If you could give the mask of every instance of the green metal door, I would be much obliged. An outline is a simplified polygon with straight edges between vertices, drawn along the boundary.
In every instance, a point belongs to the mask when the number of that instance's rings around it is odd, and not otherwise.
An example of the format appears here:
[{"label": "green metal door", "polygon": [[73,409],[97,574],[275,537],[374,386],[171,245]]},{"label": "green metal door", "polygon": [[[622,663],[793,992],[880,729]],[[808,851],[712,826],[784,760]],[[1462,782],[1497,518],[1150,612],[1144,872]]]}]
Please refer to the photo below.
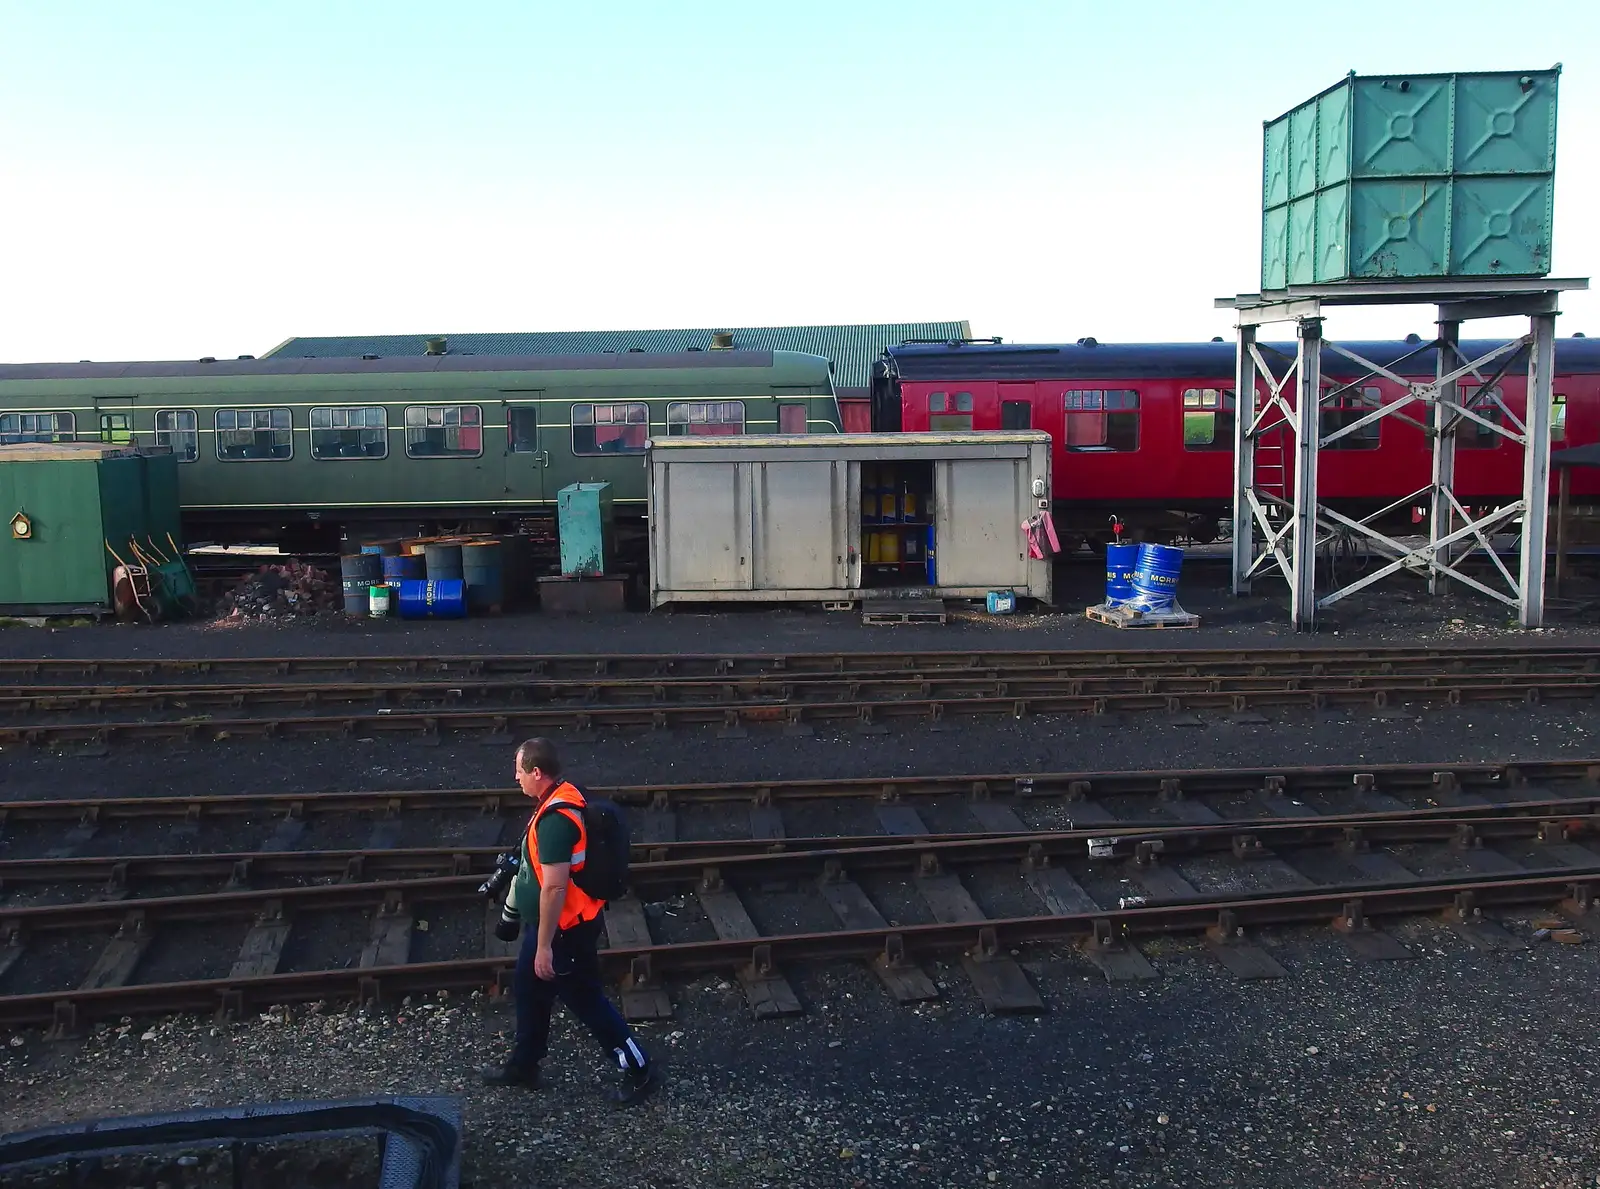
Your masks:
[{"label": "green metal door", "polygon": [[548,445],[543,441],[540,411],[542,390],[521,390],[503,393],[505,440],[505,493],[509,503],[529,506],[531,510],[547,510],[546,475],[550,459]]}]

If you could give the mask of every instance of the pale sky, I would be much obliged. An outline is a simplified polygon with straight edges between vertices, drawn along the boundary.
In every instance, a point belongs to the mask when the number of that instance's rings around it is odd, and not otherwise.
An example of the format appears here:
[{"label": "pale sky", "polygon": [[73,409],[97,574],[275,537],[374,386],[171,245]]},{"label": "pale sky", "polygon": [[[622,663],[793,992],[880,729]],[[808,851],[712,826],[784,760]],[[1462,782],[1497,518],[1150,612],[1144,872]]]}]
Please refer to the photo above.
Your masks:
[{"label": "pale sky", "polygon": [[[1553,276],[1600,273],[1600,6],[1590,2],[1270,5],[1000,2],[612,3],[148,3],[0,0],[0,362],[259,355],[290,335],[407,334],[960,319],[1012,341],[1200,339],[1231,332],[1211,298],[1258,288],[1261,125],[1349,72],[1530,69],[1562,63]],[[1428,332],[1427,310],[1370,310],[1331,317],[1330,338]],[[1600,294],[1567,297],[1557,332],[1600,334]]]}]

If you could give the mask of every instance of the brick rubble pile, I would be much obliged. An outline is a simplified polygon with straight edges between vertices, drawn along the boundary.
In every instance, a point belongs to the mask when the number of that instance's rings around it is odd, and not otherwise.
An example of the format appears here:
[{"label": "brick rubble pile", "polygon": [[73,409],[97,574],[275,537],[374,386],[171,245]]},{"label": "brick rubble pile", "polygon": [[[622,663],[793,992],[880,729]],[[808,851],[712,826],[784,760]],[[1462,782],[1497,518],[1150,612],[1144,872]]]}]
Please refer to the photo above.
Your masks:
[{"label": "brick rubble pile", "polygon": [[328,571],[296,561],[280,565],[266,565],[245,579],[218,601],[218,617],[235,620],[246,619],[274,620],[339,611],[342,600],[340,581],[329,576]]}]

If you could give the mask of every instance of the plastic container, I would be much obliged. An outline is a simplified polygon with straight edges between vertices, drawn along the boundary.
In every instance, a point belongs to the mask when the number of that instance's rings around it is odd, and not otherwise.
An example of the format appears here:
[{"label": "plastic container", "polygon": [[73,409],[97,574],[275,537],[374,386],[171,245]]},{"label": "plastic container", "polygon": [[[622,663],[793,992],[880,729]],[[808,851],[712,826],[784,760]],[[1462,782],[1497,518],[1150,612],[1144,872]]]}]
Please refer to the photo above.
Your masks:
[{"label": "plastic container", "polygon": [[382,580],[381,555],[368,553],[359,553],[341,556],[341,571],[343,606],[346,613],[351,615],[366,616],[370,609],[369,590]]},{"label": "plastic container", "polygon": [[1108,605],[1115,606],[1126,602],[1134,596],[1132,579],[1140,548],[1138,544],[1114,544],[1106,546],[1106,579],[1105,600]]},{"label": "plastic container", "polygon": [[1142,543],[1132,578],[1133,596],[1126,604],[1130,607],[1149,614],[1167,613],[1174,609],[1184,551],[1175,547]]},{"label": "plastic container", "polygon": [[989,614],[994,615],[1011,614],[1016,608],[1016,597],[1014,592],[1008,591],[992,591],[987,593],[986,606]]},{"label": "plastic container", "polygon": [[371,618],[383,618],[387,616],[390,602],[390,592],[387,585],[377,585],[369,588],[369,614]]},{"label": "plastic container", "polygon": [[396,605],[400,617],[404,619],[443,618],[462,618],[466,617],[465,582],[459,579],[449,580],[405,580],[400,583]]}]

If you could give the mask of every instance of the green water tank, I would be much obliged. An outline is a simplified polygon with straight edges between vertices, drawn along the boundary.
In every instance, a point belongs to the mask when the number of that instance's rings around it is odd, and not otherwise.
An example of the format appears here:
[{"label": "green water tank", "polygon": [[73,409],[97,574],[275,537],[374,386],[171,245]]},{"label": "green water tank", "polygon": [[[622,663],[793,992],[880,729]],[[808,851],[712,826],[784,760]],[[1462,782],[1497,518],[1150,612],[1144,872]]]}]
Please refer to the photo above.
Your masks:
[{"label": "green water tank", "polygon": [[1541,277],[1550,271],[1559,67],[1545,70],[1413,75],[1350,76],[1264,126],[1261,283],[1263,290],[1362,279],[1414,279],[1460,277]]}]

